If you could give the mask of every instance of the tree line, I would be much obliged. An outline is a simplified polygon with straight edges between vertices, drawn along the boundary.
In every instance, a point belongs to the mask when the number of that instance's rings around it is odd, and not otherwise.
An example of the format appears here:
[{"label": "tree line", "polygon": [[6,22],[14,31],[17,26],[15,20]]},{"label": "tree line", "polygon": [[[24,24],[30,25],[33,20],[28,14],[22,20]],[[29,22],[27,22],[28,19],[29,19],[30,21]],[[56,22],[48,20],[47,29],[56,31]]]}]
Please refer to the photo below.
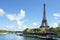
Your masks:
[{"label": "tree line", "polygon": [[54,28],[50,27],[52,28],[36,28],[32,29],[26,28],[23,32],[24,34],[31,33],[37,33],[35,34],[42,33],[53,32],[55,34],[60,37],[60,24],[58,27]]}]

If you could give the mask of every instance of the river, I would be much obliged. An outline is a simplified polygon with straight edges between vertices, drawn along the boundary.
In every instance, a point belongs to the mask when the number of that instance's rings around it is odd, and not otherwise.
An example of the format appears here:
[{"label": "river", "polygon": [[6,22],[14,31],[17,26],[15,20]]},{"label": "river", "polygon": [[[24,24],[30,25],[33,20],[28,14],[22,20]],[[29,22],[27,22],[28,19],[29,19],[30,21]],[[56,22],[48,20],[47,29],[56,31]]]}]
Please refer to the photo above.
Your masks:
[{"label": "river", "polygon": [[42,40],[42,39],[29,37],[19,36],[18,36],[15,34],[0,34],[0,40]]}]

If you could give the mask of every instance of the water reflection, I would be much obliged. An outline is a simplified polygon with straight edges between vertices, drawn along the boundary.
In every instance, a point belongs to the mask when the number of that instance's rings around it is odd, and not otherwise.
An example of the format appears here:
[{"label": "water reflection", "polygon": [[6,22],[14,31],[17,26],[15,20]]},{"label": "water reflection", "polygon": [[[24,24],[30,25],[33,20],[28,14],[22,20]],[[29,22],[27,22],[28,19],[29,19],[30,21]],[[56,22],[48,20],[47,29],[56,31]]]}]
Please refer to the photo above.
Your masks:
[{"label": "water reflection", "polygon": [[17,36],[17,40],[42,40],[38,38],[27,37],[21,36]]},{"label": "water reflection", "polygon": [[42,40],[38,38],[27,37],[24,37],[25,40]]}]

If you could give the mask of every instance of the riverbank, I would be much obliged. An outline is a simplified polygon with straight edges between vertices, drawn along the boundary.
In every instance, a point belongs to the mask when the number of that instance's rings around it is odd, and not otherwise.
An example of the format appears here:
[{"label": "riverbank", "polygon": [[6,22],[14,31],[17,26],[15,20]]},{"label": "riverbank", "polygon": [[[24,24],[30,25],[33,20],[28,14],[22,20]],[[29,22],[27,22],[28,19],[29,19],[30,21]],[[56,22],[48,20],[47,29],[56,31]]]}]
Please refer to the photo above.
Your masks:
[{"label": "riverbank", "polygon": [[48,40],[57,40],[57,38],[53,37],[45,36],[37,35],[25,34],[17,34],[18,36],[22,36],[27,37],[36,38]]},{"label": "riverbank", "polygon": [[26,37],[30,37],[42,39],[51,40],[58,40],[56,38],[45,36],[33,35],[23,35]]}]

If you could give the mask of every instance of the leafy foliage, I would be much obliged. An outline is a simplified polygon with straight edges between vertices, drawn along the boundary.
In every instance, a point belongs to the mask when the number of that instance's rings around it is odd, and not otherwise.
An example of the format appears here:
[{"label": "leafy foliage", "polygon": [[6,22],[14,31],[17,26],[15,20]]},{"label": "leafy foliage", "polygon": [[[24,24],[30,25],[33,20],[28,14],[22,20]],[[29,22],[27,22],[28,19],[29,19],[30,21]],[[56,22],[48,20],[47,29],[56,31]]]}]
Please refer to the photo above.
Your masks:
[{"label": "leafy foliage", "polygon": [[60,35],[60,26],[59,26],[55,28],[38,28],[30,29],[28,28],[23,31],[23,33],[43,33],[52,32],[58,35],[59,37]]}]

